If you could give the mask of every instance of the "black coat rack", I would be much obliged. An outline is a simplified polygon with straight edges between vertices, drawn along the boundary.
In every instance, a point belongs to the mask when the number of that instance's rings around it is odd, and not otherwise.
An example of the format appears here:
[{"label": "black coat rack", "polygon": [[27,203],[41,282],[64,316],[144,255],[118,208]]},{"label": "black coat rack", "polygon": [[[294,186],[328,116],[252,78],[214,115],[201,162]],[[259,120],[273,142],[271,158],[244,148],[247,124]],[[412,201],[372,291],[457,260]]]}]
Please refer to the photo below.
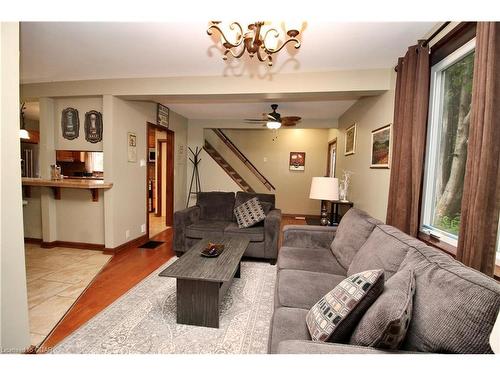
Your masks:
[{"label": "black coat rack", "polygon": [[[186,209],[189,205],[190,198],[193,194],[197,196],[200,191],[201,193],[201,185],[199,176],[198,165],[201,160],[198,155],[201,153],[201,148],[196,147],[194,152],[189,146],[189,150],[193,156],[189,159],[193,165],[193,170],[190,185],[189,191],[187,199]],[[193,181],[194,183],[194,192],[193,189]]]}]

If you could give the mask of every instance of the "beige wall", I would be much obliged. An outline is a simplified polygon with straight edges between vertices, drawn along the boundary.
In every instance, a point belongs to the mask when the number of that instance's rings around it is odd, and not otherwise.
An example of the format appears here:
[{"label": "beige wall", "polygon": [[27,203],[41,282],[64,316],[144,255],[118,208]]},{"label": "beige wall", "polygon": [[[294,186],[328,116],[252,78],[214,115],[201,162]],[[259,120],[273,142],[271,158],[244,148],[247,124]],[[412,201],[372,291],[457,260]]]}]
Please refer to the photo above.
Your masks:
[{"label": "beige wall", "polygon": [[[54,128],[55,136],[55,145],[56,149],[63,150],[100,151],[102,151],[102,141],[97,143],[90,143],[85,140],[85,132],[84,128],[85,118],[85,113],[91,110],[95,110],[102,113],[102,96],[97,97],[89,97],[81,98],[77,97],[65,98],[60,98],[54,99],[55,113],[54,120],[55,124]],[[63,110],[69,107],[74,108],[78,110],[80,124],[79,137],[73,140],[68,140],[62,137],[61,118]]]},{"label": "beige wall", "polygon": [[[153,105],[149,103],[131,102],[111,96],[109,103],[105,97],[104,106],[105,114],[111,113],[111,122],[104,122],[109,128],[103,141],[105,180],[114,183],[113,187],[105,191],[104,195],[105,201],[105,243],[107,248],[113,248],[143,235],[141,226],[146,223],[146,163],[147,129],[146,122],[151,121],[154,117]],[[137,162],[128,162],[127,149],[127,136],[129,132],[135,133],[137,138]],[[141,160],[145,163],[141,167]]]},{"label": "beige wall", "polygon": [[174,132],[174,145],[175,149],[174,154],[174,212],[185,208],[186,201],[187,159],[187,155],[188,151],[187,147],[188,139],[188,119],[170,110],[169,117],[169,129]]},{"label": "beige wall", "polygon": [[[355,206],[367,212],[378,219],[385,221],[386,215],[390,173],[390,169],[371,169],[371,131],[393,122],[395,87],[395,72],[392,78],[392,89],[380,96],[363,98],[358,101],[341,116],[339,120],[337,164],[337,177],[341,176],[343,170],[348,170],[353,172],[351,183],[348,193],[348,199],[353,201]],[[345,156],[345,129],[354,123],[357,123],[356,152],[352,155]]]},{"label": "beige wall", "polygon": [[1,175],[0,211],[2,215],[0,239],[0,351],[14,351],[21,352],[28,347],[30,342],[26,283],[25,262],[23,236],[21,178],[20,164],[19,115],[19,23],[0,23],[0,161]]},{"label": "beige wall", "polygon": [[[312,176],[324,176],[326,169],[328,137],[329,129],[279,129],[277,140],[273,141],[273,133],[268,130],[235,130],[225,129],[225,133],[249,159],[263,175],[267,177],[276,188],[276,205],[283,213],[292,214],[319,214],[321,202],[309,199],[309,193]],[[306,153],[305,171],[290,171],[289,166],[289,154],[293,151]]]},{"label": "beige wall", "polygon": [[42,233],[41,192],[39,187],[31,187],[31,198],[24,197],[24,200],[27,201],[27,204],[23,206],[23,216],[24,236],[28,238],[42,239]]},{"label": "beige wall", "polygon": [[[39,238],[34,235],[40,231],[37,225],[41,223],[41,237],[44,242],[63,241],[97,244],[105,244],[103,195],[101,191],[99,202],[92,202],[89,190],[61,189],[61,200],[54,200],[52,189],[48,188],[40,188],[40,200],[35,194],[30,200],[24,211],[24,220],[27,237]],[[93,98],[59,98],[55,99],[41,98],[40,103],[40,150],[39,160],[41,177],[50,179],[50,165],[55,163],[55,149],[82,150],[102,150],[102,142],[92,144],[86,141],[83,130],[84,114],[89,110],[94,109],[102,112],[102,96]],[[72,141],[62,138],[60,122],[61,111],[68,106],[79,109],[80,125],[80,137]],[[40,218],[37,217],[38,211],[38,205],[40,205]]]}]

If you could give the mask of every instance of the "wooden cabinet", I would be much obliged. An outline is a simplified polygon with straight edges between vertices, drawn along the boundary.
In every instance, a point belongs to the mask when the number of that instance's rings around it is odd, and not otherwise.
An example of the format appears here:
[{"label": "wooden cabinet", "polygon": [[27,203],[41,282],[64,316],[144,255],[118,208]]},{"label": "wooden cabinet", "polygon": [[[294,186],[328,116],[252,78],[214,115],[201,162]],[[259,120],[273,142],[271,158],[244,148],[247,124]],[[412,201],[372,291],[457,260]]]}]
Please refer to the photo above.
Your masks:
[{"label": "wooden cabinet", "polygon": [[56,153],[56,161],[61,162],[85,162],[85,153],[83,152],[77,151],[73,151],[57,150]]},{"label": "wooden cabinet", "polygon": [[148,147],[151,148],[155,148],[156,139],[155,134],[155,129],[150,126],[149,128],[148,126]]},{"label": "wooden cabinet", "polygon": [[21,139],[21,142],[25,143],[38,144],[39,142],[39,132],[35,130],[27,130],[29,135],[29,139]]}]

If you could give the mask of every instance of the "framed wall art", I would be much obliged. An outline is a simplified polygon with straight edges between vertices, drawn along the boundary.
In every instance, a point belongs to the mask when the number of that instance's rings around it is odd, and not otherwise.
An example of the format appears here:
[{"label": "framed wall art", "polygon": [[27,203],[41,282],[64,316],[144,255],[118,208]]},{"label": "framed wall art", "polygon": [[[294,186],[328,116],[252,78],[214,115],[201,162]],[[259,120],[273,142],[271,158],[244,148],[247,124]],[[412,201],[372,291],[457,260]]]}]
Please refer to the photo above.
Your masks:
[{"label": "framed wall art", "polygon": [[390,168],[391,150],[391,132],[392,128],[391,124],[389,124],[374,130],[371,133],[371,163],[370,168]]},{"label": "framed wall art", "polygon": [[103,128],[102,115],[100,112],[93,110],[85,113],[85,124],[84,122],[85,138],[87,142],[93,143],[97,143],[102,141]]},{"label": "framed wall art", "polygon": [[129,132],[127,134],[127,138],[128,146],[127,144],[128,156],[128,162],[137,162],[137,138],[135,133]]},{"label": "framed wall art", "polygon": [[169,127],[169,108],[163,105],[158,103],[157,106],[157,125],[167,128]]},{"label": "framed wall art", "polygon": [[289,167],[290,170],[297,171],[304,171],[305,169],[305,159],[306,153],[304,152],[290,152]]},{"label": "framed wall art", "polygon": [[69,140],[73,140],[79,137],[79,127],[80,127],[78,110],[74,108],[69,107],[62,110],[61,122],[62,134],[63,138]]},{"label": "framed wall art", "polygon": [[345,138],[345,155],[351,155],[355,153],[356,145],[356,125],[355,123],[346,129]]}]

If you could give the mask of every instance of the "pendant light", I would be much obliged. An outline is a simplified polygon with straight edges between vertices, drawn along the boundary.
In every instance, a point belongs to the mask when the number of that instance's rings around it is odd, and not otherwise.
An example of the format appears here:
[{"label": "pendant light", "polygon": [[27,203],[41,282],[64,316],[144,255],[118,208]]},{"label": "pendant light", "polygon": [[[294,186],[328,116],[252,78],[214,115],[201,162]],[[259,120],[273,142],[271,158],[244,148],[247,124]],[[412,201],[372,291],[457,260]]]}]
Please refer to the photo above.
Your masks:
[{"label": "pendant light", "polygon": [[21,139],[30,139],[29,132],[25,129],[24,112],[25,107],[25,103],[22,103],[20,112],[21,118],[21,127],[19,133],[20,140]]}]

